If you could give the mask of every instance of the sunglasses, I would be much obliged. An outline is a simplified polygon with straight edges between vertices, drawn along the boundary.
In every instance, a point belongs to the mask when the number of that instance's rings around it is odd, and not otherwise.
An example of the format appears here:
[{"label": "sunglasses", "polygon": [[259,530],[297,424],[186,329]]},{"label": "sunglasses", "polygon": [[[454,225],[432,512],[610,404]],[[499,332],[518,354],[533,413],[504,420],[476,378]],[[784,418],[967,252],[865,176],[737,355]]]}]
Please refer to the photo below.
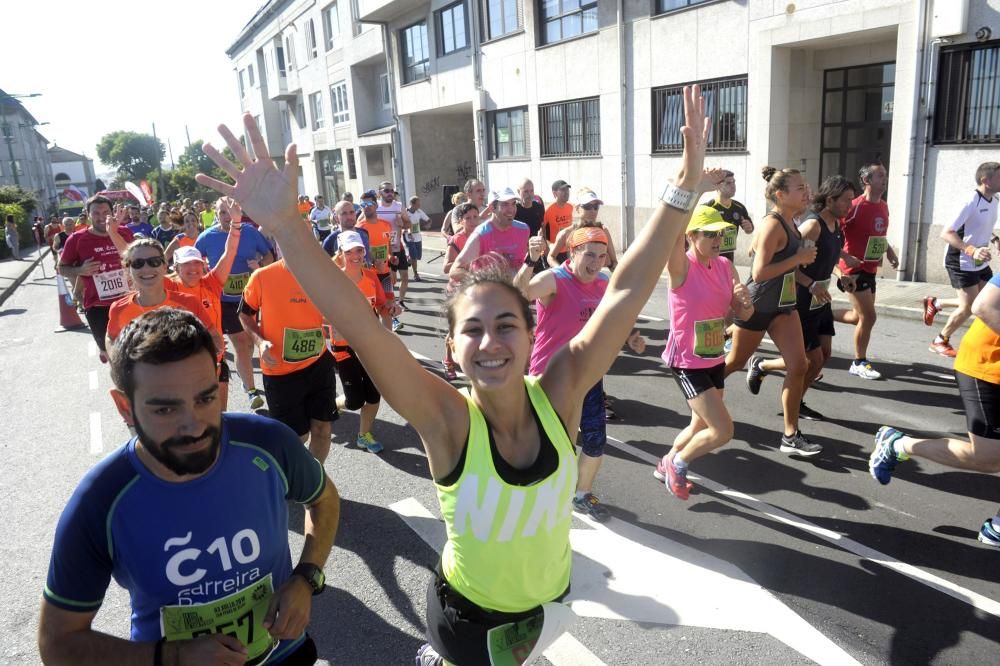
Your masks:
[{"label": "sunglasses", "polygon": [[140,269],[147,265],[152,268],[157,268],[165,264],[165,257],[152,257],[150,258],[139,258],[131,260],[128,264],[129,268]]},{"label": "sunglasses", "polygon": [[581,205],[582,210],[592,211],[599,210],[602,204],[596,203],[587,204]]},{"label": "sunglasses", "polygon": [[375,203],[367,200],[362,200],[360,204],[362,208],[372,207],[376,205]]},{"label": "sunglasses", "polygon": [[722,237],[724,235],[724,231],[717,230],[713,231],[708,231],[700,230],[699,233],[705,238],[710,239],[714,239],[718,237]]}]

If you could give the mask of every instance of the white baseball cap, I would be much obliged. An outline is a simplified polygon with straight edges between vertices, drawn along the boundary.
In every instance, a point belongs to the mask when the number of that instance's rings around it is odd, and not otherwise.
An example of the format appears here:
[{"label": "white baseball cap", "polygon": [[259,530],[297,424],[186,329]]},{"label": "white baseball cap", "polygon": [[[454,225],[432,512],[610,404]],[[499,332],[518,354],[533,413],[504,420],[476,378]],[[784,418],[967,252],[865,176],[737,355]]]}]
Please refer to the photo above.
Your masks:
[{"label": "white baseball cap", "polygon": [[578,190],[575,204],[580,206],[593,203],[597,203],[603,205],[604,202],[601,200],[595,192],[588,190]]},{"label": "white baseball cap", "polygon": [[175,265],[176,263],[177,265],[194,261],[204,262],[205,260],[200,251],[194,246],[184,246],[179,248],[175,251],[173,256]]},{"label": "white baseball cap", "polygon": [[492,199],[492,200],[501,202],[517,200],[518,196],[514,190],[508,186],[496,192]]},{"label": "white baseball cap", "polygon": [[340,233],[337,239],[338,250],[345,252],[358,247],[364,248],[365,246],[362,237],[357,231],[348,230]]}]

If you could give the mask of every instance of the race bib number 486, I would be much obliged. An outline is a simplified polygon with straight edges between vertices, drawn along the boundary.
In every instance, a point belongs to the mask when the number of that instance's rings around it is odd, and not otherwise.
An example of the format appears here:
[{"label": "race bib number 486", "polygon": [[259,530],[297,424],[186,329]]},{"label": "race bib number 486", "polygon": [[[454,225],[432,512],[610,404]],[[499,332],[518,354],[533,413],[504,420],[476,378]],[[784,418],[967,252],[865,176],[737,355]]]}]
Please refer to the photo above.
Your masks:
[{"label": "race bib number 486", "polygon": [[300,362],[318,356],[325,348],[325,342],[321,328],[302,330],[285,328],[282,349],[283,359],[287,362]]},{"label": "race bib number 486", "polygon": [[204,604],[164,606],[160,610],[161,635],[168,641],[190,640],[202,635],[223,633],[235,637],[248,649],[248,664],[263,662],[278,643],[264,628],[263,623],[273,592],[272,575],[268,575],[245,588],[225,597]]}]

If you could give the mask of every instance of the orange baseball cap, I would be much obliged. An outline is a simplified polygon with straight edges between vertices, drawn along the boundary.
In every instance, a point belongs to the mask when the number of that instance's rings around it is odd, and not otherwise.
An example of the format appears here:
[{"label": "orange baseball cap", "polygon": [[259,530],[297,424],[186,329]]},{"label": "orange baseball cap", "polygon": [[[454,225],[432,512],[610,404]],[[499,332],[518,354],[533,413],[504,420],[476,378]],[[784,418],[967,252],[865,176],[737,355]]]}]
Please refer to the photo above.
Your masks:
[{"label": "orange baseball cap", "polygon": [[584,244],[594,242],[599,243],[608,244],[608,236],[604,229],[600,227],[582,227],[577,229],[570,235],[569,246],[572,249]]}]

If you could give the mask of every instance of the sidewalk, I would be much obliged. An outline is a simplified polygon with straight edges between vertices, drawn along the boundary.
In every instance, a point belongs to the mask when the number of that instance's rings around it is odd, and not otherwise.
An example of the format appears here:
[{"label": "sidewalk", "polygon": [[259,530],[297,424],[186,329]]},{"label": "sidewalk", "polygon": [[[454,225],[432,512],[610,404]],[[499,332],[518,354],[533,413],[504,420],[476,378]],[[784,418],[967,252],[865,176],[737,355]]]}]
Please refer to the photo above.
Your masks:
[{"label": "sidewalk", "polygon": [[[0,307],[14,291],[28,276],[42,259],[46,258],[51,251],[48,247],[21,248],[22,256],[21,260],[8,259],[0,262]],[[54,274],[53,266],[46,266],[46,271]]]},{"label": "sidewalk", "polygon": [[[934,296],[940,298],[955,298],[955,290],[947,284],[897,281],[892,278],[878,277],[876,289],[876,311],[878,315],[909,319],[920,321],[923,315],[923,297]],[[443,238],[438,231],[422,232],[425,253],[430,252],[434,253],[441,252],[443,248]],[[836,288],[835,284],[831,284],[830,292],[833,298],[834,308],[849,307],[847,296]],[[741,275],[745,276],[749,270],[750,265],[736,265]]]}]

